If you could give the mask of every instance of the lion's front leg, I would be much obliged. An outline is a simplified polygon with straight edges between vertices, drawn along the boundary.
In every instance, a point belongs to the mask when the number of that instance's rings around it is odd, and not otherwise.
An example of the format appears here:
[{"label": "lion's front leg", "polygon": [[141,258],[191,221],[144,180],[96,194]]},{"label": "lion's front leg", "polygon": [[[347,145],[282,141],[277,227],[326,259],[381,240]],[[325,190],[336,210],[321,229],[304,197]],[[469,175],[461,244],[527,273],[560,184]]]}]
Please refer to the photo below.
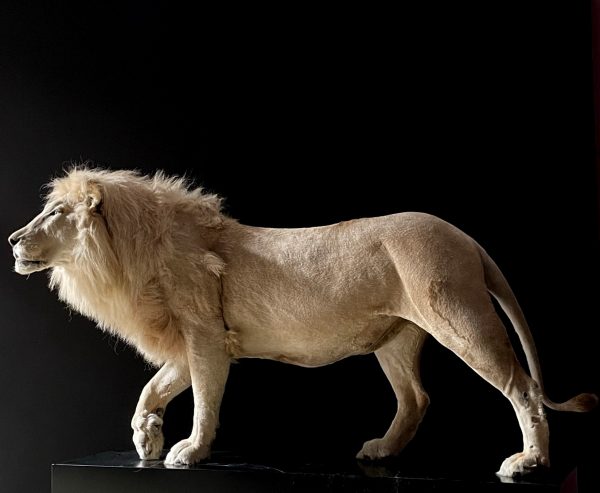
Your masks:
[{"label": "lion's front leg", "polygon": [[187,351],[191,377],[194,400],[194,408],[193,427],[190,437],[175,444],[165,459],[165,465],[191,465],[209,457],[211,444],[214,439],[216,431],[220,406],[229,369],[230,359],[225,350],[224,339],[224,328],[215,335],[207,336],[204,330],[186,337]]},{"label": "lion's front leg", "polygon": [[133,431],[133,441],[139,456],[143,460],[151,460],[158,459],[162,451],[164,440],[162,429],[164,412],[167,405],[173,398],[187,388],[191,382],[188,366],[185,362],[178,363],[168,362],[160,369],[144,388],[139,399],[131,424]]}]

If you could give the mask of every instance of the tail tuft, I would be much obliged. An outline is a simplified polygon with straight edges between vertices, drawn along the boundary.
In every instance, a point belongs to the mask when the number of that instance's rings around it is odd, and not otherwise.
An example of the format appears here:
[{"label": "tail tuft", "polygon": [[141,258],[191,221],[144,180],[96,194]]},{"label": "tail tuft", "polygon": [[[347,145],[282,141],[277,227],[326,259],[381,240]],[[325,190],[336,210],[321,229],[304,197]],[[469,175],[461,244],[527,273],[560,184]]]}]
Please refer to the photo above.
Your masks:
[{"label": "tail tuft", "polygon": [[590,411],[597,406],[599,399],[595,394],[589,393],[582,393],[562,403],[556,403],[546,398],[543,401],[546,406],[552,409],[559,411],[584,412]]}]

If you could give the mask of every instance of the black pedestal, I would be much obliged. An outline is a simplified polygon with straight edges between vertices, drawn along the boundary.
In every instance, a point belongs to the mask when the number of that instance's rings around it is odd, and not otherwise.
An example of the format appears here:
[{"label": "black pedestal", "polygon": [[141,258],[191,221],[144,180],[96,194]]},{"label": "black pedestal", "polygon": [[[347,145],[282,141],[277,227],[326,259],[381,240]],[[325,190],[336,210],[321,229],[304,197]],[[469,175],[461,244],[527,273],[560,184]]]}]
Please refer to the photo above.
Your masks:
[{"label": "black pedestal", "polygon": [[135,452],[105,452],[90,457],[58,463],[52,466],[52,493],[148,493],[173,491],[180,492],[226,493],[261,492],[434,492],[457,491],[463,492],[546,493],[561,493],[560,483],[565,483],[562,492],[576,491],[576,476],[565,482],[553,477],[542,480],[513,481],[503,482],[491,473],[481,477],[470,477],[463,479],[444,477],[426,477],[401,473],[389,467],[363,464],[355,461],[343,465],[298,463],[285,465],[272,461],[250,462],[231,454],[215,452],[209,462],[191,468],[166,468],[162,461],[140,461]]}]

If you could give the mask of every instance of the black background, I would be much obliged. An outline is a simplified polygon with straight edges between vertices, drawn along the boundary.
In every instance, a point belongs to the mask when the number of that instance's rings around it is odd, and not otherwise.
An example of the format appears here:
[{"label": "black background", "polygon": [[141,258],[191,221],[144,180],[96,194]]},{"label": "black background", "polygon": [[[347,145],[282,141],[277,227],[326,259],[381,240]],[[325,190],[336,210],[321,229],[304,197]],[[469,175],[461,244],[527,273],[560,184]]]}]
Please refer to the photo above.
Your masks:
[{"label": "black background", "polygon": [[[598,205],[594,139],[591,3],[587,2],[492,3],[420,2],[421,6],[388,11],[341,6],[332,11],[229,6],[225,12],[192,11],[180,6],[137,1],[120,3],[4,2],[0,8],[0,223],[2,237],[26,223],[41,208],[40,187],[71,161],[91,160],[101,166],[187,174],[205,187],[226,197],[228,213],[247,224],[288,227],[319,225],[357,217],[417,209],[439,215],[474,236],[500,264],[524,308],[538,346],[548,393],[557,401],[584,390],[600,391],[598,353],[594,340],[598,327]],[[0,404],[0,488],[12,492],[49,491],[50,462],[108,450],[131,449],[129,420],[140,390],[153,373],[134,352],[64,307],[47,288],[44,273],[24,278],[13,273],[11,251],[5,244],[1,283]],[[215,448],[306,460],[336,457],[350,460],[364,441],[384,433],[394,413],[394,397],[372,355],[310,370],[267,361],[244,360],[232,367]],[[521,435],[510,403],[447,351],[430,341],[423,355],[423,378],[433,403],[420,430],[401,458],[405,467],[433,471],[496,471],[503,458],[519,450]],[[549,412],[552,458],[559,469],[598,458],[598,414],[576,415]],[[191,426],[191,396],[186,392],[169,407],[165,428],[168,446],[186,436]]]}]

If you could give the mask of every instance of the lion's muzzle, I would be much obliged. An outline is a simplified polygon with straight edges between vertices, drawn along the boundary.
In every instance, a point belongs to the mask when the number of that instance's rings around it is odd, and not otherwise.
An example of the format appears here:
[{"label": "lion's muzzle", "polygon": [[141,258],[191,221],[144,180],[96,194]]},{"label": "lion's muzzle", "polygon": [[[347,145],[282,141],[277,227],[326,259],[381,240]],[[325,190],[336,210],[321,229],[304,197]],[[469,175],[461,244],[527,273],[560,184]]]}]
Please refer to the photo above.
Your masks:
[{"label": "lion's muzzle", "polygon": [[26,227],[15,232],[9,236],[8,241],[12,248],[15,261],[15,271],[20,274],[29,274],[46,268],[46,262],[37,258],[40,252],[38,247],[22,240],[26,238],[29,229]]}]

